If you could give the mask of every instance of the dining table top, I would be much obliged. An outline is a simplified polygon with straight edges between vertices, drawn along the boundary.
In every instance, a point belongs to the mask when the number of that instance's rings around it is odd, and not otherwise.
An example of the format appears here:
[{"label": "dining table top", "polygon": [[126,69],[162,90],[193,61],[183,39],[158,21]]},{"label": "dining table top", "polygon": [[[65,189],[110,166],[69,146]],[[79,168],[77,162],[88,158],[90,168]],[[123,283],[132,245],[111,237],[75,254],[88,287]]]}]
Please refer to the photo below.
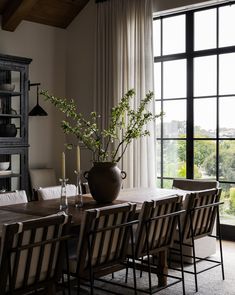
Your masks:
[{"label": "dining table top", "polygon": [[[83,207],[79,208],[75,208],[75,197],[68,197],[68,208],[64,211],[68,214],[72,214],[72,222],[76,225],[80,225],[86,210],[128,202],[133,202],[137,203],[137,210],[139,211],[144,201],[148,201],[154,199],[163,198],[171,196],[176,194],[185,195],[185,191],[170,189],[148,188],[137,188],[133,189],[122,189],[119,194],[118,198],[111,203],[98,203],[94,200],[90,194],[83,195]],[[60,198],[54,199],[38,201],[33,201],[26,203],[17,204],[11,205],[0,206],[0,224],[22,221],[46,216],[58,213],[60,204]]]}]

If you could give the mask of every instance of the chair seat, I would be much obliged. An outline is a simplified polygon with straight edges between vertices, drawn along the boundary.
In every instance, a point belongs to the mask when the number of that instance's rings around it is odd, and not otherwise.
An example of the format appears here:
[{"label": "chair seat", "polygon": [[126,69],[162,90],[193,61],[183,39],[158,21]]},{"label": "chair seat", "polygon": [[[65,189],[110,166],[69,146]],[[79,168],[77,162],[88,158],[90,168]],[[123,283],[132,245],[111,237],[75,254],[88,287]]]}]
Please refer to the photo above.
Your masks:
[{"label": "chair seat", "polygon": [[[214,238],[210,237],[204,237],[194,241],[195,247],[195,252],[196,256],[203,258],[206,258],[216,253],[216,241]],[[183,261],[186,263],[192,264],[193,263],[192,252],[192,248],[185,246],[182,245],[182,251],[184,255],[187,255],[191,257],[189,257],[183,256]],[[171,254],[171,259],[177,261],[179,260],[179,256],[177,255]],[[173,246],[174,249],[179,249],[179,245],[178,243],[174,243]]]},{"label": "chair seat", "polygon": [[174,179],[173,181],[172,188],[174,189],[178,189],[192,191],[198,191],[211,189],[220,187],[219,186],[219,182],[215,180],[203,180],[185,179]]}]

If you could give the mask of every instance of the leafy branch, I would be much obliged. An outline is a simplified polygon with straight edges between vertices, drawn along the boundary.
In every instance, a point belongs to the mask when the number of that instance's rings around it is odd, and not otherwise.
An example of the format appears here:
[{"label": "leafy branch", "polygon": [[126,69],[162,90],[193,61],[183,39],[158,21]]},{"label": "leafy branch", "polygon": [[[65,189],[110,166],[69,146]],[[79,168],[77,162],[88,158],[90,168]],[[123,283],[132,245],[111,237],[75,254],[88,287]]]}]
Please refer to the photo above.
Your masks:
[{"label": "leafy branch", "polygon": [[[154,115],[146,109],[153,98],[153,92],[147,93],[144,99],[142,99],[136,111],[131,106],[132,102],[131,101],[135,95],[133,88],[125,94],[117,105],[118,106],[112,107],[109,125],[107,129],[100,130],[98,125],[100,117],[96,112],[91,112],[87,119],[82,114],[77,111],[77,107],[73,100],[68,100],[64,98],[59,98],[49,94],[47,91],[41,90],[40,94],[44,96],[45,100],[49,101],[58,109],[65,114],[66,119],[61,122],[61,126],[65,134],[72,134],[88,148],[93,154],[93,160],[97,162],[111,161],[112,162],[119,162],[123,156],[129,144],[135,139],[149,135],[149,131],[147,129],[147,125],[149,122],[162,115],[163,114]],[[114,143],[115,149],[110,152],[110,146]]]}]

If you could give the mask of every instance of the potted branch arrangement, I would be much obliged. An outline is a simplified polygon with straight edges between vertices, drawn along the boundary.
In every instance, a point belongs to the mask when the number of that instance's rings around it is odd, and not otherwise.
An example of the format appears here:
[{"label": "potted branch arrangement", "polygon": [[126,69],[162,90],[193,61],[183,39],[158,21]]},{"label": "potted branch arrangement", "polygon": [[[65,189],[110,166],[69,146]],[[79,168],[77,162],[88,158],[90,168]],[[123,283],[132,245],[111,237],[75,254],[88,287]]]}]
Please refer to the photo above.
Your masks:
[{"label": "potted branch arrangement", "polygon": [[61,121],[61,126],[65,134],[72,134],[92,152],[93,156],[93,166],[90,171],[83,173],[88,182],[91,194],[96,201],[102,203],[112,202],[118,195],[121,187],[122,179],[126,178],[126,173],[118,168],[117,164],[122,158],[129,144],[135,139],[149,135],[147,128],[147,123],[162,115],[161,114],[155,115],[148,111],[148,106],[153,98],[153,92],[149,92],[141,101],[137,109],[133,110],[131,103],[135,96],[135,91],[132,89],[125,94],[117,105],[111,109],[109,124],[107,128],[101,130],[100,125],[100,118],[102,117],[95,112],[91,112],[87,119],[84,115],[78,112],[74,101],[56,97],[43,90],[40,93],[58,109],[66,115],[66,120]]}]

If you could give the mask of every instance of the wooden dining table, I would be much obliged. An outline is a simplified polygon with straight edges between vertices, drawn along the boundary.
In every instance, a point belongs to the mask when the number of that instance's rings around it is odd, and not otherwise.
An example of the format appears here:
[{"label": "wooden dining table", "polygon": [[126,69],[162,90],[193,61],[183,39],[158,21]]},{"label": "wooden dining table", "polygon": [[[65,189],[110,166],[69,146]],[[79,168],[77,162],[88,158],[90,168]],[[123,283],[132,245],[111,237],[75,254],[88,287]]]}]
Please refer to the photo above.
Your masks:
[{"label": "wooden dining table", "polygon": [[[46,216],[60,212],[59,211],[60,199],[51,199],[49,200],[37,201],[33,201],[26,203],[3,206],[0,207],[0,235],[1,233],[1,228],[4,223],[8,223],[17,222],[28,220]],[[135,202],[137,205],[137,212],[139,212],[141,208],[144,201],[147,200],[162,198],[177,194],[181,195],[185,195],[187,193],[185,191],[169,189],[147,188],[142,189],[138,188],[134,189],[122,189],[117,199],[111,203],[112,205],[116,204],[120,204],[126,202]],[[83,195],[83,207],[79,208],[75,208],[75,197],[68,197],[68,208],[65,210],[67,214],[72,214],[72,222],[73,226],[81,226],[84,214],[86,209],[92,209],[104,206],[110,206],[110,202],[109,204],[104,203],[104,204],[97,203],[90,194],[85,194],[87,195]],[[159,263],[158,268],[162,274],[168,274],[167,255],[166,251],[159,252]],[[162,275],[158,275],[159,286],[165,286],[167,282],[166,276]]]}]

